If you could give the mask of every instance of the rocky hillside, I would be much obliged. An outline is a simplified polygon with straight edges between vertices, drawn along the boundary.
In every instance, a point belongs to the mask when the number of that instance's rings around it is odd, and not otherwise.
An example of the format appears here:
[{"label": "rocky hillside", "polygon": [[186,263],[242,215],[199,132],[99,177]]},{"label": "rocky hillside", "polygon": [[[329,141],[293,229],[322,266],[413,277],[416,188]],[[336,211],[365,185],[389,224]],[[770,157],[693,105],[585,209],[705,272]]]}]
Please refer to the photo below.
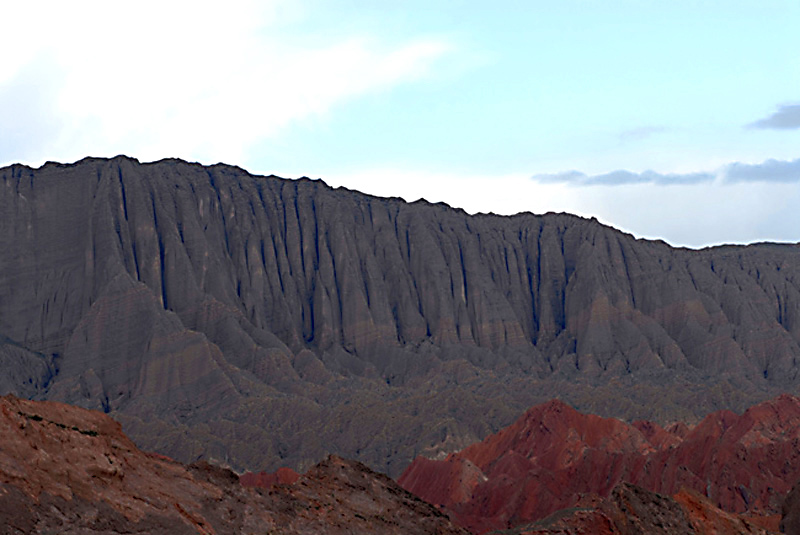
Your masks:
[{"label": "rocky hillside", "polygon": [[704,497],[690,491],[682,491],[674,497],[660,495],[630,484],[622,483],[606,499],[586,498],[579,506],[558,512],[540,521],[501,532],[506,535],[677,535],[769,535],[779,533],[742,516],[726,512],[714,506]]},{"label": "rocky hillside", "polygon": [[0,534],[26,533],[105,534],[282,534],[464,534],[439,511],[398,487],[392,480],[352,461],[331,457],[311,469],[292,486],[278,486],[266,491],[241,486],[235,473],[203,462],[188,467],[164,457],[139,451],[120,430],[120,425],[103,414],[57,403],[22,401],[12,396],[0,398]]},{"label": "rocky hillside", "polygon": [[506,528],[541,519],[558,510],[577,506],[588,496],[608,497],[619,484],[628,483],[666,495],[681,495],[689,504],[692,494],[706,498],[711,505],[725,511],[765,517],[776,525],[785,496],[800,478],[800,398],[784,395],[776,399],[762,403],[738,415],[726,410],[712,413],[691,429],[679,424],[665,429],[651,422],[637,422],[631,425],[618,420],[582,414],[560,401],[554,401],[532,408],[511,426],[441,461],[417,458],[398,480],[404,488],[451,512],[460,524],[477,533],[492,529]]},{"label": "rocky hillside", "polygon": [[445,205],[377,198],[311,181],[253,176],[239,168],[222,165],[207,167],[171,159],[149,164],[119,156],[32,168],[15,165],[0,170],[0,390],[28,398],[64,401],[113,414],[139,445],[187,461],[212,459],[238,469],[272,470],[285,464],[303,470],[332,451],[396,475],[417,454],[435,456],[457,450],[505,426],[528,407],[557,395],[586,412],[632,419],[695,421],[715,409],[739,410],[781,392],[797,392],[800,379],[800,246],[767,244],[693,251],[637,239],[596,222],[567,215],[471,216]]}]

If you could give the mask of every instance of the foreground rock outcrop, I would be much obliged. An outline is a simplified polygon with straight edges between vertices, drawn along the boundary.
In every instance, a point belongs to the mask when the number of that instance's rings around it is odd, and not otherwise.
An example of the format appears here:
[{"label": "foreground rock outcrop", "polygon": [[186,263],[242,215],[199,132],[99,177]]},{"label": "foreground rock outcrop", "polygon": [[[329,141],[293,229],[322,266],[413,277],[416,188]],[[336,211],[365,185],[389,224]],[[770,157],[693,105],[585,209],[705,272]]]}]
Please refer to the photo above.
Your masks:
[{"label": "foreground rock outcrop", "polygon": [[614,488],[610,496],[604,499],[588,498],[576,507],[555,513],[549,517],[533,524],[522,526],[504,533],[519,535],[693,535],[768,535],[776,533],[741,516],[725,512],[714,506],[705,498],[697,494],[684,491],[673,497],[665,496],[645,490],[634,485],[623,483]]},{"label": "foreground rock outcrop", "polygon": [[377,533],[464,534],[439,511],[398,487],[393,481],[357,462],[331,457],[311,469],[292,486],[280,485],[267,491],[242,487],[235,473],[204,462],[187,466],[162,456],[141,452],[121,431],[120,425],[103,414],[58,403],[24,401],[13,397],[1,397],[0,402],[0,534],[24,533],[181,534],[368,534]]},{"label": "foreground rock outcrop", "polygon": [[752,407],[740,415],[727,411],[712,413],[691,429],[676,425],[665,429],[648,421],[629,424],[616,420],[581,414],[558,399],[532,408],[510,426],[478,443],[438,461],[419,457],[411,464],[398,480],[403,487],[453,514],[458,523],[477,533],[492,529],[503,529],[541,519],[556,511],[576,506],[588,495],[606,498],[621,484],[630,483],[647,490],[675,498],[685,508],[696,502],[695,496],[704,498],[709,505],[731,513],[761,517],[761,525],[777,527],[785,496],[800,477],[800,398],[785,395]]},{"label": "foreground rock outcrop", "polygon": [[0,171],[0,390],[27,398],[68,402],[113,414],[139,445],[186,462],[215,459],[239,470],[272,470],[285,465],[303,471],[331,450],[396,475],[418,454],[435,456],[458,450],[505,426],[531,405],[558,396],[587,412],[630,419],[695,421],[717,408],[739,410],[784,391],[798,393],[800,374],[800,246],[770,244],[690,250],[638,239],[591,220],[562,214],[470,215],[445,205],[377,198],[311,181],[254,176],[226,164],[207,167],[171,159],[144,165],[129,157],[89,158],[71,165],[49,163],[37,169],[15,164]]}]

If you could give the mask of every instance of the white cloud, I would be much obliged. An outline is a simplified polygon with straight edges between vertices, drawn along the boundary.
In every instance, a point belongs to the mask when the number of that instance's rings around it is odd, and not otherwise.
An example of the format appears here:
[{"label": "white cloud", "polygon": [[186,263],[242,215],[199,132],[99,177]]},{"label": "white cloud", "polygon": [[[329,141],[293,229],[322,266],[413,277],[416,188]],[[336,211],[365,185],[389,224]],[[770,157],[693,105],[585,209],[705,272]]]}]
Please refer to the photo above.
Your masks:
[{"label": "white cloud", "polygon": [[558,183],[576,186],[613,186],[637,184],[678,185],[696,184],[718,180],[725,183],[752,182],[800,182],[800,158],[790,161],[770,159],[763,162],[754,164],[735,162],[726,164],[713,171],[703,171],[680,173],[660,173],[650,170],[639,172],[633,172],[626,170],[617,170],[601,174],[589,175],[576,170],[534,175],[533,180],[542,183]]},{"label": "white cloud", "polygon": [[726,180],[732,182],[777,182],[796,183],[800,182],[800,159],[796,159],[792,161],[786,161],[770,159],[759,164],[733,163],[725,167],[724,174]]},{"label": "white cloud", "polygon": [[577,186],[589,186],[593,185],[606,186],[615,186],[629,184],[656,184],[665,185],[688,184],[711,181],[715,179],[716,173],[703,172],[683,173],[660,173],[650,170],[638,173],[625,170],[617,170],[602,174],[590,175],[574,170],[564,172],[534,175],[533,179],[542,183],[564,183]]},{"label": "white cloud", "polygon": [[700,247],[724,243],[749,243],[757,241],[800,241],[800,212],[796,208],[800,203],[800,189],[796,184],[764,181],[752,182],[730,182],[718,175],[713,180],[685,181],[668,186],[654,187],[650,182],[622,183],[609,187],[601,183],[591,183],[577,187],[567,182],[545,182],[533,180],[523,174],[485,175],[384,168],[325,175],[320,178],[333,187],[343,186],[370,194],[388,197],[400,197],[411,203],[423,197],[430,202],[443,202],[472,214],[480,212],[507,215],[528,211],[537,214],[549,212],[565,212],[593,218],[641,238],[662,239],[675,246]]},{"label": "white cloud", "polygon": [[[328,112],[340,102],[369,92],[380,91],[427,76],[434,63],[453,49],[447,41],[427,36],[392,44],[369,34],[331,41],[319,35],[312,39],[293,31],[291,24],[304,16],[297,2],[216,2],[27,2],[13,8],[11,30],[1,32],[0,45],[6,50],[21,50],[20,54],[4,54],[0,60],[0,115],[18,106],[16,95],[32,71],[38,73],[37,83],[48,87],[30,97],[29,109],[52,109],[48,130],[17,132],[13,145],[0,132],[0,162],[16,161],[21,153],[33,163],[47,159],[72,160],[91,155],[129,154],[144,160],[173,156],[213,163],[220,161],[243,164],[247,150],[260,140],[275,135],[294,121]],[[21,122],[32,119],[16,112],[14,120]]]},{"label": "white cloud", "polygon": [[480,213],[494,213],[502,215],[511,215],[522,212],[544,213],[550,211],[586,214],[572,193],[574,189],[563,184],[537,184],[531,181],[527,175],[520,173],[497,175],[473,174],[390,168],[377,168],[352,171],[341,174],[331,173],[319,177],[332,187],[343,187],[382,197],[399,197],[409,202],[421,199],[434,203],[443,202],[455,208],[460,208],[471,214]]},{"label": "white cloud", "polygon": [[593,213],[601,221],[641,237],[663,239],[673,245],[695,247],[726,243],[750,243],[760,241],[800,241],[800,213],[796,210],[800,197],[800,190],[796,185],[763,182],[753,183],[744,182],[732,184],[716,181],[656,188],[646,184],[625,185],[614,188],[599,186],[571,189],[572,195],[577,196],[583,212]]},{"label": "white cloud", "polygon": [[694,247],[724,243],[748,243],[756,241],[800,241],[800,212],[796,208],[800,202],[800,159],[790,161],[770,159],[759,163],[732,162],[719,166],[716,170],[666,174],[649,171],[638,173],[622,170],[596,175],[589,175],[576,171],[537,175],[530,181],[535,185],[566,188],[572,204],[570,211],[584,215],[594,215],[603,222],[643,237],[664,239],[672,244]]},{"label": "white cloud", "polygon": [[779,109],[769,116],[747,125],[748,128],[769,129],[787,130],[788,129],[800,129],[800,104],[787,104],[779,106]]}]

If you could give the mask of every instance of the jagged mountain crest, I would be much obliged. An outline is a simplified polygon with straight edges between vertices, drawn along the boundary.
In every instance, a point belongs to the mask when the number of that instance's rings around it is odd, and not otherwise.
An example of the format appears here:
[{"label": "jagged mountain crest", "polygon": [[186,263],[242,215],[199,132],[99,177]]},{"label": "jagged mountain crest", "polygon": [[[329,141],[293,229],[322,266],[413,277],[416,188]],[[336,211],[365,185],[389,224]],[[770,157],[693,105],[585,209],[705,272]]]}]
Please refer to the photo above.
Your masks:
[{"label": "jagged mountain crest", "polygon": [[[501,426],[536,401],[562,393],[578,406],[605,414],[653,418],[698,417],[721,404],[739,409],[780,390],[796,391],[800,345],[800,247],[792,245],[729,246],[693,251],[635,238],[594,221],[564,214],[475,215],[443,205],[374,197],[312,181],[253,176],[239,168],[219,164],[208,167],[172,159],[146,164],[124,157],[110,159],[88,158],[71,165],[49,163],[38,169],[17,165],[0,170],[0,302],[0,362],[8,372],[0,381],[3,391],[34,398],[62,400],[119,414],[136,440],[181,458],[232,455],[237,466],[260,470],[283,461],[305,466],[325,453],[318,437],[299,436],[281,413],[319,423],[333,452],[364,459],[383,469],[420,452],[464,445]],[[366,417],[380,419],[348,439],[340,423]],[[272,445],[260,462],[249,444],[254,434]],[[232,447],[221,439],[231,427],[246,430]],[[177,453],[178,443],[190,440],[192,453]],[[368,416],[359,412],[361,406],[381,407]],[[465,405],[484,415],[472,422]],[[376,436],[392,437],[384,448]],[[660,399],[662,407],[641,402]]]},{"label": "jagged mountain crest", "polygon": [[[562,509],[568,515],[585,508],[591,497],[607,499],[630,484],[667,496],[673,495],[685,506],[706,504],[744,517],[739,520],[730,519],[730,526],[745,530],[747,517],[777,526],[785,498],[800,478],[800,457],[796,451],[800,438],[800,398],[784,395],[752,407],[740,415],[724,410],[713,413],[691,428],[672,425],[665,429],[652,422],[639,421],[633,424],[578,412],[562,401],[554,400],[530,408],[510,426],[439,461],[418,457],[397,480],[403,487],[447,511],[456,522],[474,533],[511,528],[539,522]],[[697,532],[716,532],[708,525]],[[703,525],[703,513],[696,519]],[[577,530],[556,532],[581,533]]]}]

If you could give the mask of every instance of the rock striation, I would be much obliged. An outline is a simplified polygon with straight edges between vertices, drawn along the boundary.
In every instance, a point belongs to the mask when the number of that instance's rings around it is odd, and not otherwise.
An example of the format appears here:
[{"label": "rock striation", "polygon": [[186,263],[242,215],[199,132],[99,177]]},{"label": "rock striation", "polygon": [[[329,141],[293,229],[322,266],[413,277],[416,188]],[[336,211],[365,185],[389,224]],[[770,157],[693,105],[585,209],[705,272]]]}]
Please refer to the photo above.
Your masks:
[{"label": "rock striation", "polygon": [[299,478],[295,485],[279,485],[266,490],[243,487],[234,472],[202,462],[187,466],[159,455],[142,452],[122,433],[120,425],[104,414],[57,403],[24,401],[11,396],[0,398],[0,534],[94,533],[113,534],[306,534],[465,534],[437,510],[400,488],[386,476],[371,471],[364,464],[331,456]]},{"label": "rock striation", "polygon": [[764,518],[753,523],[776,527],[785,496],[800,477],[800,398],[784,395],[755,406],[740,415],[727,411],[713,412],[692,428],[675,433],[647,421],[631,425],[618,420],[582,414],[557,399],[532,408],[509,427],[440,461],[418,457],[397,480],[406,489],[452,513],[458,523],[476,533],[494,529],[504,529],[542,519],[559,510],[575,507],[588,496],[609,497],[620,484],[633,484],[647,491],[675,497],[682,507],[703,512],[705,505],[694,498],[701,497],[712,506],[733,514],[744,514]]},{"label": "rock striation", "polygon": [[563,214],[471,215],[445,205],[378,198],[312,181],[256,176],[228,165],[203,166],[172,159],[147,164],[122,156],[111,159],[88,158],[71,165],[48,163],[37,169],[15,164],[0,170],[0,388],[25,398],[66,402],[114,414],[137,444],[187,462],[208,458],[241,470],[305,469],[330,452],[356,458],[395,475],[418,453],[434,457],[458,450],[511,423],[517,413],[557,395],[588,412],[629,419],[696,421],[716,409],[739,410],[784,391],[798,393],[800,345],[800,246],[772,244],[719,247],[695,251],[638,239],[591,220]]}]

